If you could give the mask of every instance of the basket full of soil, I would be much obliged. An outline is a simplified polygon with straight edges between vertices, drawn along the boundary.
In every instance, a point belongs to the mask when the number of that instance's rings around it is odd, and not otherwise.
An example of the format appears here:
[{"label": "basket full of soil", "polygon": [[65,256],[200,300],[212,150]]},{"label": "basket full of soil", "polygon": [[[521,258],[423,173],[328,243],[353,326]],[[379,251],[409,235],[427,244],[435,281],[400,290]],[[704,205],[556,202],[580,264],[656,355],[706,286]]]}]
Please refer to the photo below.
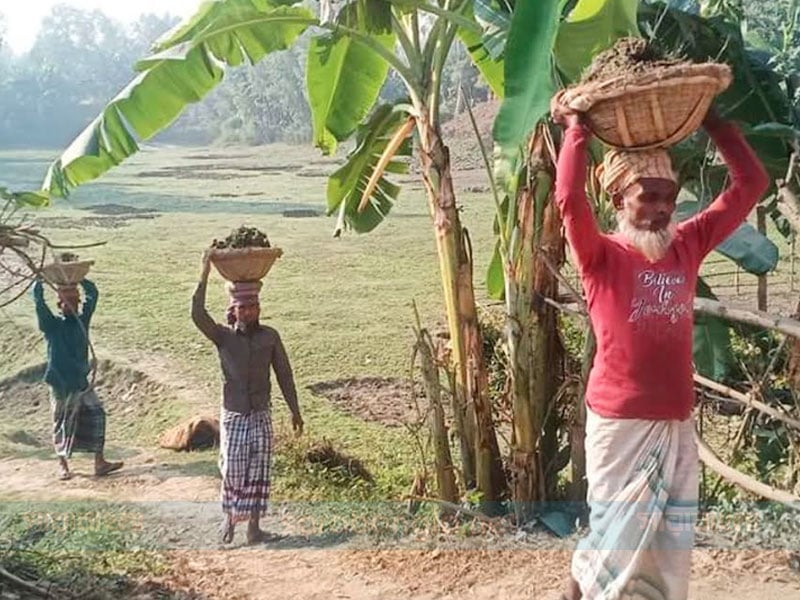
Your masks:
[{"label": "basket full of soil", "polygon": [[580,83],[564,90],[561,101],[571,108],[585,114],[587,124],[596,136],[609,146],[630,150],[644,150],[669,147],[683,140],[700,126],[714,98],[730,85],[732,78],[729,66],[716,63],[697,63],[666,57],[655,50],[646,40],[639,38],[622,38],[613,47],[597,56],[588,69]]},{"label": "basket full of soil", "polygon": [[271,246],[267,237],[264,233],[255,228],[243,226],[233,232],[223,240],[213,240],[211,247],[210,260],[222,277],[231,282],[257,281],[265,277],[277,259],[283,255],[283,250]]},{"label": "basket full of soil", "polygon": [[87,276],[94,261],[90,260],[79,260],[78,255],[71,253],[62,253],[57,255],[54,261],[42,267],[41,272],[42,277],[51,284],[59,288],[75,286]]}]

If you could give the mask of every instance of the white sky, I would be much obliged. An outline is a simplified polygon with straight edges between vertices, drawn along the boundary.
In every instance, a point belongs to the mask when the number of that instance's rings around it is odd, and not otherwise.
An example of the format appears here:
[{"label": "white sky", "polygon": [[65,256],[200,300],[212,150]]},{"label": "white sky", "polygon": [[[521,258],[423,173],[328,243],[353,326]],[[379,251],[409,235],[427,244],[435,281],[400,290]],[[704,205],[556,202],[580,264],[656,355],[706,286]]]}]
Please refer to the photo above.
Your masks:
[{"label": "white sky", "polygon": [[5,15],[7,27],[7,45],[17,54],[25,52],[33,45],[43,17],[47,15],[55,4],[65,4],[84,9],[99,9],[111,17],[124,22],[134,21],[140,14],[147,13],[163,14],[169,13],[182,17],[190,16],[203,0],[0,0],[0,13]]}]

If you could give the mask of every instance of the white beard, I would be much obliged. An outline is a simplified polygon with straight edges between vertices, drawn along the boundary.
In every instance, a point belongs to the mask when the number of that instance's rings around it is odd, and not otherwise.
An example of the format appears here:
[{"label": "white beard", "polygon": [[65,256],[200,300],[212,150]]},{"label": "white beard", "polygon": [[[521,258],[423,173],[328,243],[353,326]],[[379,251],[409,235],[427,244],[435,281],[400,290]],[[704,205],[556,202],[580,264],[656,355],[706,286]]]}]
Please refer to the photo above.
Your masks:
[{"label": "white beard", "polygon": [[627,241],[641,252],[649,262],[654,263],[662,259],[666,254],[675,236],[677,225],[673,220],[664,228],[656,231],[644,230],[636,228],[627,217],[624,210],[617,211],[618,231]]}]

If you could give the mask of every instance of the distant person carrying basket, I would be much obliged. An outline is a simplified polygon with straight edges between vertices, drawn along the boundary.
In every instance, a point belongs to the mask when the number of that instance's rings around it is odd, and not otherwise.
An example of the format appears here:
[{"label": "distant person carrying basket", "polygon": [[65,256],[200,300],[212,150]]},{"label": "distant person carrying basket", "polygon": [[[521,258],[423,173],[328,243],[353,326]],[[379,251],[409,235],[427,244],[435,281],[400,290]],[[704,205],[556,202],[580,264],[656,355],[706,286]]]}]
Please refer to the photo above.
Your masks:
[{"label": "distant person carrying basket", "polygon": [[[91,262],[68,261],[51,263],[44,270],[44,277],[53,282],[57,287],[59,315],[53,315],[45,300],[42,279],[37,279],[32,288],[38,324],[47,342],[47,365],[44,378],[50,389],[53,424],[53,440],[59,463],[59,478],[65,481],[71,477],[68,461],[74,451],[94,453],[94,475],[103,476],[122,468],[123,462],[108,462],[104,456],[106,417],[104,409],[88,379],[90,368],[88,353],[90,323],[98,301],[98,288],[82,275],[73,275],[80,270],[85,274]],[[76,282],[78,278],[85,295],[84,305],[80,311],[80,294]]]},{"label": "distant person carrying basket", "polygon": [[[282,393],[291,413],[293,429],[299,434],[303,427],[292,371],[286,351],[277,330],[259,323],[260,310],[259,295],[261,280],[282,251],[268,247],[266,236],[254,230],[242,228],[223,243],[216,243],[218,249],[206,251],[203,255],[201,277],[192,300],[192,318],[196,326],[217,347],[223,375],[223,399],[220,422],[220,457],[222,509],[225,515],[222,530],[222,542],[229,543],[233,540],[236,523],[248,521],[247,541],[251,544],[269,540],[271,536],[260,529],[260,519],[266,513],[270,490],[270,472],[273,442],[270,369],[274,370]],[[227,326],[216,323],[205,308],[207,282],[212,261],[228,283],[230,298]]]}]

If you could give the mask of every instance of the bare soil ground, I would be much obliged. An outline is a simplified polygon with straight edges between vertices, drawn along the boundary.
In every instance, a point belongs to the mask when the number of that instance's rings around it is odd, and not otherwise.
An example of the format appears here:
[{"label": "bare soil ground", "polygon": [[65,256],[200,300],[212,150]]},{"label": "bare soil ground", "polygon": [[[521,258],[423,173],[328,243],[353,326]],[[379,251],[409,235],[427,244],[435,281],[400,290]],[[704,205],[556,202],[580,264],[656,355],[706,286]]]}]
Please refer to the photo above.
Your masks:
[{"label": "bare soil ground", "polygon": [[[277,507],[264,523],[265,529],[283,536],[279,541],[257,547],[245,547],[240,533],[232,548],[223,548],[218,542],[219,511],[217,474],[208,471],[208,455],[198,455],[198,461],[168,461],[153,448],[126,448],[126,469],[105,479],[92,476],[90,460],[81,457],[72,462],[76,476],[68,482],[56,482],[54,461],[44,452],[49,419],[41,385],[35,382],[37,370],[26,371],[0,385],[0,420],[25,418],[25,433],[43,451],[37,456],[0,460],[0,479],[5,500],[30,501],[76,499],[118,502],[136,500],[142,507],[142,526],[164,549],[171,563],[166,573],[143,581],[135,597],[140,600],[160,598],[167,591],[189,599],[321,599],[338,598],[367,599],[399,598],[421,600],[553,598],[568,568],[570,553],[564,544],[548,549],[513,548],[493,549],[483,538],[472,541],[445,536],[411,540],[394,546],[380,546],[342,536],[309,532],[287,511]],[[757,600],[786,600],[800,596],[800,578],[792,569],[786,552],[731,552],[696,550],[691,598],[699,600],[750,598]],[[150,378],[140,370],[102,362],[97,386],[109,403],[109,414],[151,398],[170,396],[159,372]],[[385,405],[409,395],[402,383],[369,381],[365,384],[351,381],[349,397],[358,389],[359,410],[378,420],[403,418],[403,411],[385,411]],[[26,405],[27,414],[9,414],[10,405]],[[364,398],[373,393],[375,408]],[[341,382],[326,389],[343,390]],[[187,393],[185,382],[176,394]]]},{"label": "bare soil ground", "polygon": [[309,386],[310,392],[325,398],[342,411],[367,421],[380,423],[392,427],[399,427],[419,420],[418,403],[425,401],[421,388],[413,391],[410,381],[396,378],[368,377],[366,378],[351,378],[319,383]]},{"label": "bare soil ground", "polygon": [[[445,140],[448,145],[454,169],[459,170],[484,169],[484,164],[477,137],[468,112],[464,112],[452,119],[443,126],[442,131]],[[475,105],[472,110],[482,142],[490,158],[493,150],[492,132],[493,122],[500,105],[500,101],[492,101]],[[486,178],[484,173],[484,184]]]},{"label": "bare soil ground", "polygon": [[[542,550],[442,549],[434,539],[428,549],[369,548],[333,537],[311,535],[297,528],[289,515],[279,511],[268,518],[264,527],[285,537],[274,543],[252,548],[242,544],[241,535],[230,549],[223,549],[217,542],[218,513],[216,476],[190,474],[154,460],[143,450],[118,474],[103,480],[86,475],[89,462],[75,466],[79,476],[68,482],[55,484],[49,462],[36,459],[9,459],[0,461],[0,477],[6,494],[12,494],[16,500],[58,496],[64,499],[89,499],[119,501],[134,498],[148,508],[143,524],[167,549],[171,564],[167,573],[144,582],[137,599],[156,599],[163,590],[185,594],[186,598],[241,599],[321,599],[338,598],[367,599],[404,598],[424,600],[553,598],[569,565],[569,550]],[[800,596],[800,577],[790,569],[786,552],[728,552],[712,550],[696,550],[690,599],[703,600],[743,598],[758,600],[786,600]]]}]

